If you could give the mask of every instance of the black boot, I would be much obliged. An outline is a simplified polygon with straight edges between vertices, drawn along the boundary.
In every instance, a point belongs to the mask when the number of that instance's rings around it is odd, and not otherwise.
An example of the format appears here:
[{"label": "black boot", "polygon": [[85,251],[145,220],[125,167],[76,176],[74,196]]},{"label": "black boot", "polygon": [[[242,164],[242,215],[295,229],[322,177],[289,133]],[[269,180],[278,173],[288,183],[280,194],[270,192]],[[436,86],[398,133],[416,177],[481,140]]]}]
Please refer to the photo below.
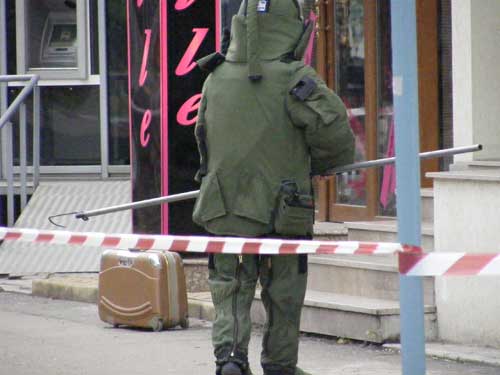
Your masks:
[{"label": "black boot", "polygon": [[243,375],[243,373],[239,365],[234,362],[228,362],[221,366],[221,375]]}]

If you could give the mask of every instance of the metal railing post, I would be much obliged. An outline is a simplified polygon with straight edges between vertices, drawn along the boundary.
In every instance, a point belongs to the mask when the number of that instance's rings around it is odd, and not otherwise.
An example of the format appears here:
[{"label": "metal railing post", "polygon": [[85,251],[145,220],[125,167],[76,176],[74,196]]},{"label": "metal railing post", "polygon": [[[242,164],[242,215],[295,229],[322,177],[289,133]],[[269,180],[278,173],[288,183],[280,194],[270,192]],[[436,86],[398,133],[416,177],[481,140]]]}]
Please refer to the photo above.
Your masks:
[{"label": "metal railing post", "polygon": [[27,181],[27,153],[26,138],[27,132],[26,109],[26,105],[24,102],[20,105],[19,112],[19,163],[20,171],[19,175],[20,181],[20,209],[23,210],[26,205],[27,201],[27,187],[26,189]]},{"label": "metal railing post", "polygon": [[[6,23],[7,18],[6,5],[6,1],[0,1],[0,75],[7,74],[7,28]],[[6,143],[4,137],[5,131],[0,129],[0,178],[5,177],[6,163],[3,157],[5,154],[5,147]],[[0,115],[6,111],[7,107],[7,97],[8,93],[7,88],[7,84],[0,82]],[[4,209],[3,204],[0,203],[0,220],[3,220],[3,213]]]},{"label": "metal railing post", "polygon": [[40,153],[39,148],[40,120],[40,99],[38,83],[39,76],[35,75],[0,75],[0,84],[4,84],[10,82],[16,82],[29,81],[6,110],[1,112],[0,121],[0,129],[2,136],[2,164],[3,168],[2,173],[7,181],[7,226],[13,226],[15,217],[14,188],[14,174],[13,135],[11,117],[19,110],[19,132],[20,136],[19,143],[19,160],[20,206],[21,212],[27,204],[27,176],[28,172],[27,161],[27,132],[26,109],[25,101],[29,95],[33,94],[33,188],[38,187],[39,175],[39,158]]},{"label": "metal railing post", "polygon": [[[392,0],[391,5],[391,23],[394,106],[395,124],[396,166],[397,211],[398,223],[398,238],[400,243],[409,245],[420,246],[421,239],[420,174],[420,160],[418,156],[419,144],[418,72],[416,18],[416,5],[415,0]],[[425,350],[425,335],[423,289],[422,279],[418,277],[412,277],[400,276],[400,308],[402,371],[403,375],[425,375],[426,371]]]},{"label": "metal railing post", "polygon": [[7,222],[8,226],[13,226],[14,222],[15,209],[14,208],[14,187],[13,164],[13,143],[12,124],[10,121],[5,124],[4,128],[2,135],[5,137],[6,141],[4,145],[5,149],[6,164],[6,168],[4,172],[6,176],[7,184]]},{"label": "metal railing post", "polygon": [[40,166],[40,89],[38,85],[35,85],[33,89],[33,154],[32,158],[33,172],[33,189],[37,188],[39,184]]}]

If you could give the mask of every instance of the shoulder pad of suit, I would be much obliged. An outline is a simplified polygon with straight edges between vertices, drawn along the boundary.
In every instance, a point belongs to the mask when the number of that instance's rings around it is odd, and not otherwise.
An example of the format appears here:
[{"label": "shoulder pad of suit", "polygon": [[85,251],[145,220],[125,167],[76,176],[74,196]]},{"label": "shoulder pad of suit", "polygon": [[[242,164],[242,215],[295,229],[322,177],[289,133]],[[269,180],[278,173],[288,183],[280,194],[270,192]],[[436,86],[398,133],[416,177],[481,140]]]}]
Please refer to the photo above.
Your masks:
[{"label": "shoulder pad of suit", "polygon": [[218,52],[216,52],[202,58],[196,62],[200,69],[205,70],[203,71],[213,72],[219,65],[225,61],[225,56]]},{"label": "shoulder pad of suit", "polygon": [[317,86],[317,82],[313,78],[308,76],[305,76],[291,89],[290,94],[300,101],[305,101],[313,92]]}]

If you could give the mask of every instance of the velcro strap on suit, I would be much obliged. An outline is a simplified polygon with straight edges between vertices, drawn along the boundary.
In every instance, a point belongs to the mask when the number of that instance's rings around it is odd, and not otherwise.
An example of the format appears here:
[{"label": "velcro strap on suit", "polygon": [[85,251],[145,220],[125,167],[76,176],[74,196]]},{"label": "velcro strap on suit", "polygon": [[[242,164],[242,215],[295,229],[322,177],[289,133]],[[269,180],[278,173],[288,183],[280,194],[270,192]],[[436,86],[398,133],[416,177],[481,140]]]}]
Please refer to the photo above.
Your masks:
[{"label": "velcro strap on suit", "polygon": [[247,55],[249,72],[248,76],[251,81],[259,81],[262,77],[262,67],[260,63],[259,46],[258,12],[257,11],[259,0],[248,0],[246,22],[247,20]]},{"label": "velcro strap on suit", "polygon": [[313,92],[316,89],[317,85],[316,81],[312,78],[307,76],[305,76],[296,84],[290,92],[290,94],[300,101],[305,101]]}]

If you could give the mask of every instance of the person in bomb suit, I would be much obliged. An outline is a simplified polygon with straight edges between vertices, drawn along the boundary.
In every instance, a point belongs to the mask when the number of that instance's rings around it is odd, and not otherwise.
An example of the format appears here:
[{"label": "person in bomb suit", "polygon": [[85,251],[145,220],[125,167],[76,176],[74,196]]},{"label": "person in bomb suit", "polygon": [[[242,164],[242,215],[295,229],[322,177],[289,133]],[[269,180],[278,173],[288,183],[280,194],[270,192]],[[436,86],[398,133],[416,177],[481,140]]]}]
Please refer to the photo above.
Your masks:
[{"label": "person in bomb suit", "polygon": [[[314,26],[304,24],[298,0],[243,0],[238,13],[234,16],[227,51],[210,55],[197,62],[201,68],[210,71],[204,85],[195,133],[200,155],[200,169],[195,178],[202,184],[193,212],[193,220],[213,235],[253,237],[311,239],[314,217],[311,176],[323,173],[329,169],[353,162],[354,140],[344,104],[325,84],[311,67],[305,65],[301,60]],[[251,332],[250,310],[258,279],[262,288],[261,295],[267,316],[262,345],[261,362],[265,375],[298,375],[307,373],[297,367],[300,317],[305,294],[307,277],[307,255],[284,255],[270,256],[217,254],[209,256],[209,283],[216,314],[212,333],[217,375],[251,375],[248,359],[248,348]]]}]

